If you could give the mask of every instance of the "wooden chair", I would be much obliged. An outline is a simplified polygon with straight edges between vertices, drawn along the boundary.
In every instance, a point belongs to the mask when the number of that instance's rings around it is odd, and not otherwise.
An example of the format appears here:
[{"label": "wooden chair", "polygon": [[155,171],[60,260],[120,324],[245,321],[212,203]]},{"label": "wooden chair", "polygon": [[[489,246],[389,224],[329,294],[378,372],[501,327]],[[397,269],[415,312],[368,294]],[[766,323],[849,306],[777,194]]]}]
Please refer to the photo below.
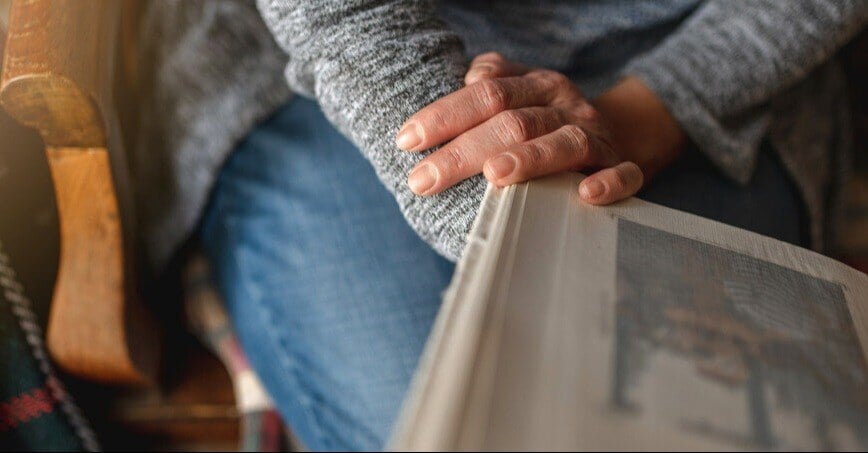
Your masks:
[{"label": "wooden chair", "polygon": [[[84,379],[73,388],[86,415],[91,419],[104,445],[109,449],[150,448],[188,450],[226,450],[238,445],[240,421],[230,380],[225,368],[187,333],[179,330],[181,320],[162,312],[158,324],[141,299],[136,275],[133,222],[125,150],[136,130],[138,68],[136,57],[137,16],[141,5],[137,0],[12,0],[5,51],[0,47],[0,107],[16,120],[39,131],[46,147],[35,143],[26,150],[44,150],[55,194],[60,235],[58,272],[47,329],[47,346],[59,368]],[[173,344],[171,353],[160,354],[159,341],[163,336]],[[25,151],[13,143],[2,142],[0,152],[14,145],[17,151]],[[35,185],[47,185],[47,175],[41,174]],[[38,200],[50,200],[40,186]],[[30,282],[50,281],[50,276],[39,276]],[[157,373],[158,357],[167,363]],[[134,389],[105,384],[134,384]],[[53,258],[42,249],[42,261]],[[41,293],[44,288],[31,288],[31,293]]]},{"label": "wooden chair", "polygon": [[135,3],[127,0],[13,0],[9,16],[8,37],[0,75],[0,105],[19,122],[38,130],[46,146],[45,150],[53,180],[59,214],[61,245],[58,274],[47,331],[47,346],[60,368],[83,378],[111,383],[142,384],[153,380],[157,366],[159,334],[152,316],[140,301],[134,270],[133,223],[123,137],[132,131],[135,93],[135,52],[130,49],[135,31]]}]

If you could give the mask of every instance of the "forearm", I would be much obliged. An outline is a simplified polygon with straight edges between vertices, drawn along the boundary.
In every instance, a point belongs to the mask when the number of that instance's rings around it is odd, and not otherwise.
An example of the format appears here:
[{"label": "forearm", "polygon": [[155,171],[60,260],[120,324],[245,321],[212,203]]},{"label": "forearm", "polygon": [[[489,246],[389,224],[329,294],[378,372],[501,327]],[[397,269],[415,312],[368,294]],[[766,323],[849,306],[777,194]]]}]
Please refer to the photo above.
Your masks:
[{"label": "forearm", "polygon": [[459,39],[438,21],[429,0],[383,2],[366,0],[341,1],[259,0],[260,10],[278,42],[291,57],[286,76],[294,91],[316,98],[330,121],[357,146],[374,167],[381,181],[394,195],[409,224],[430,244],[447,257],[457,260],[484,191],[484,180],[475,178],[437,197],[419,198],[412,194],[406,183],[407,174],[422,156],[402,152],[394,145],[394,136],[405,119],[424,106],[460,87],[465,68],[465,59]]}]

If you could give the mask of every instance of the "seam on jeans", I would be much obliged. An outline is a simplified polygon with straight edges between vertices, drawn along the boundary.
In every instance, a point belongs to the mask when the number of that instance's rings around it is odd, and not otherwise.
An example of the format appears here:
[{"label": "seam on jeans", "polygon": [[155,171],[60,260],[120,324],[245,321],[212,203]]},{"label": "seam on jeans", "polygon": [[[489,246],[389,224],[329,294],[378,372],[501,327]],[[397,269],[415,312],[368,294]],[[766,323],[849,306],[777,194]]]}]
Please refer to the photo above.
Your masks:
[{"label": "seam on jeans", "polygon": [[[270,304],[264,302],[264,298],[251,298],[253,303],[258,305],[265,331],[271,341],[277,348],[286,353],[279,354],[280,367],[295,380],[296,387],[301,389],[303,381],[300,377],[300,369],[291,352],[292,348],[287,346],[287,340],[285,336],[280,334],[281,328],[276,321],[277,317]],[[347,445],[342,442],[337,446],[333,437],[326,434],[325,424],[317,411],[312,408],[316,405],[315,399],[308,397],[304,391],[299,391],[296,397],[303,407],[309,423],[316,432],[314,433],[321,445],[326,445],[330,448],[339,447],[344,449]],[[368,445],[371,440],[381,443],[385,441],[363,425],[352,428],[352,436],[348,439],[353,446],[361,442]],[[325,405],[330,412],[341,414],[342,412],[334,410],[335,406]],[[353,418],[349,414],[343,413],[347,418]],[[366,436],[359,438],[360,431]]]},{"label": "seam on jeans", "polygon": [[[287,347],[278,332],[274,314],[269,304],[265,302],[261,291],[257,291],[255,296],[245,287],[245,291],[248,295],[250,303],[258,306],[257,312],[262,320],[266,335],[270,337],[271,343],[279,347],[284,353],[278,354],[277,360],[280,366],[295,382],[295,387],[300,390],[294,396],[303,409],[309,425],[312,429],[317,440],[320,445],[328,443],[328,439],[325,434],[322,423],[313,408],[313,400],[301,391],[302,385],[298,366],[292,355],[291,348]],[[241,269],[245,268],[238,258],[233,258],[236,263],[236,268]],[[257,285],[254,283],[247,283],[243,286]]]}]

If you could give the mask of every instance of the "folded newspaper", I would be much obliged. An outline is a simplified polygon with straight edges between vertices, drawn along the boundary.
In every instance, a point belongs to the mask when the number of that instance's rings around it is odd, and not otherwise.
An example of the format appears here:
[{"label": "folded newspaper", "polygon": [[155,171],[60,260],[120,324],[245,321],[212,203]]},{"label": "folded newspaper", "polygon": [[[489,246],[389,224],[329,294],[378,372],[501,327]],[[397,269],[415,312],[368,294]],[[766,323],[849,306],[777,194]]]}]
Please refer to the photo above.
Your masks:
[{"label": "folded newspaper", "polygon": [[592,207],[577,200],[578,175],[565,174],[503,189],[490,188],[422,359],[390,447],[396,450],[670,450],[868,450],[868,276],[809,250],[633,198],[610,207]]}]

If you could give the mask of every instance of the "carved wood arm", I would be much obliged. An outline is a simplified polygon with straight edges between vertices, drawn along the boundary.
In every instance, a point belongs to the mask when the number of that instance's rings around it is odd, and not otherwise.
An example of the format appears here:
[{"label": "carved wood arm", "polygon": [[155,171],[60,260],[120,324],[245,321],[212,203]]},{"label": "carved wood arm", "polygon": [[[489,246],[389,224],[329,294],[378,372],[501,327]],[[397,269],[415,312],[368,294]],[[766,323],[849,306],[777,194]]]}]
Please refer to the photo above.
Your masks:
[{"label": "carved wood arm", "polygon": [[45,143],[59,210],[61,244],[59,268],[47,333],[47,346],[58,365],[69,372],[90,379],[122,383],[143,383],[153,376],[158,356],[158,337],[153,320],[138,298],[132,268],[134,260],[131,245],[133,219],[128,187],[128,174],[114,94],[118,86],[117,60],[121,15],[127,2],[111,0],[14,0],[10,11],[8,37],[0,77],[0,104],[16,120],[39,131]]}]

